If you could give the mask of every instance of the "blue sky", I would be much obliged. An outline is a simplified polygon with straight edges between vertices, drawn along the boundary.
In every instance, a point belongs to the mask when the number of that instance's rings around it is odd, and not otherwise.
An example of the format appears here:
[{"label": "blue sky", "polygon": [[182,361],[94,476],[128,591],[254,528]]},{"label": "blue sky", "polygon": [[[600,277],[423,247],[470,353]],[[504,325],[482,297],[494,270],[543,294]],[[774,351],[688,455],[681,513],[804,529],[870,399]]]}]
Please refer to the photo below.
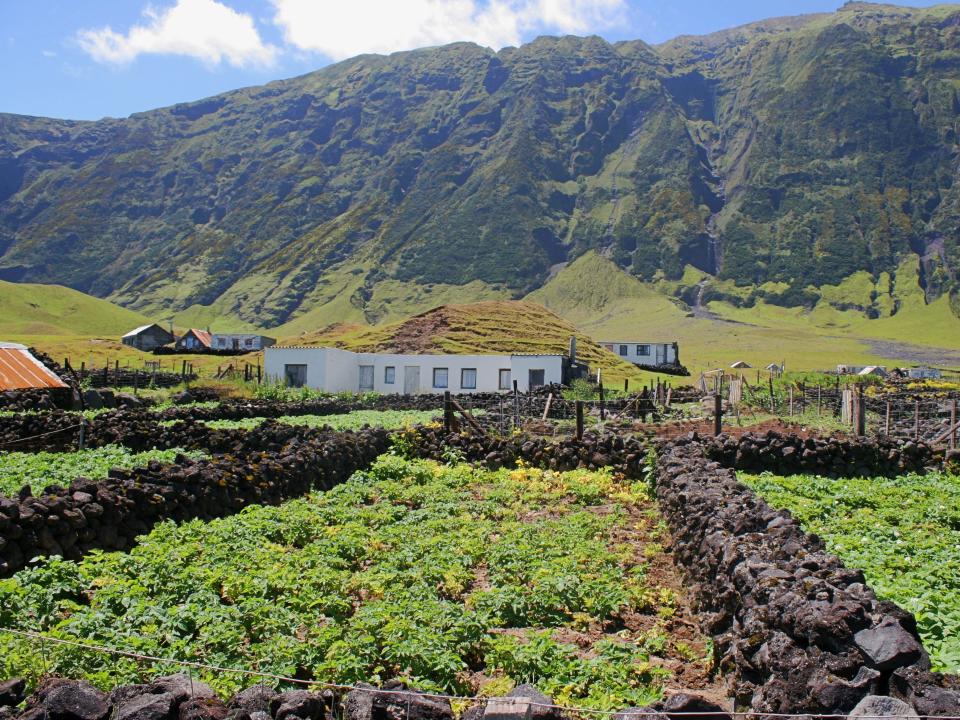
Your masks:
[{"label": "blue sky", "polygon": [[[681,34],[701,34],[771,16],[834,10],[841,0],[501,0],[0,0],[0,112],[82,119],[118,116],[205,97],[230,89],[297,75],[363,52],[387,52],[468,39],[493,48],[519,44],[542,34],[598,34],[610,40],[639,38],[655,44]],[[902,5],[929,6],[922,0],[900,0]]]}]

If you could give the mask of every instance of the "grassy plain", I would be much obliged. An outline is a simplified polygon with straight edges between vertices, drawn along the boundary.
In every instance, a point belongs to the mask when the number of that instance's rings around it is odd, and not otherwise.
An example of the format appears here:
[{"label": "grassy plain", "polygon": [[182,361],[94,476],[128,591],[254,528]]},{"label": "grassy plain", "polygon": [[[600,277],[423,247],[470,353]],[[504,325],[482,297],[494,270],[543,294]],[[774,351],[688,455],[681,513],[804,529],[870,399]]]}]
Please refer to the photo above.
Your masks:
[{"label": "grassy plain", "polygon": [[[688,268],[680,281],[643,283],[597,253],[589,252],[559,271],[546,285],[521,302],[508,300],[501,290],[475,282],[465,286],[396,283],[375,289],[373,324],[349,302],[350,287],[330,297],[324,304],[269,332],[289,344],[334,344],[348,349],[477,353],[514,352],[566,353],[570,335],[578,335],[579,353],[615,387],[628,377],[634,385],[651,378],[598,347],[592,340],[679,341],[682,361],[692,372],[723,367],[742,359],[754,367],[785,361],[788,370],[830,369],[839,363],[960,367],[960,323],[946,295],[928,304],[918,284],[916,260],[905,260],[894,275],[884,273],[876,280],[866,273],[856,273],[839,284],[818,289],[821,298],[812,309],[782,307],[766,301],[763,295],[784,290],[775,284],[743,288]],[[59,359],[69,356],[75,365],[102,366],[108,362],[137,367],[154,357],[120,345],[119,336],[128,329],[151,319],[65,287],[0,283],[0,339],[31,344]],[[197,325],[226,329],[250,329],[223,309],[197,308],[177,317]],[[177,365],[185,358],[207,375],[230,359],[191,354],[161,361]],[[701,282],[704,286],[703,304],[695,303]],[[244,359],[257,363],[255,354]],[[879,317],[869,320],[867,310]]]}]

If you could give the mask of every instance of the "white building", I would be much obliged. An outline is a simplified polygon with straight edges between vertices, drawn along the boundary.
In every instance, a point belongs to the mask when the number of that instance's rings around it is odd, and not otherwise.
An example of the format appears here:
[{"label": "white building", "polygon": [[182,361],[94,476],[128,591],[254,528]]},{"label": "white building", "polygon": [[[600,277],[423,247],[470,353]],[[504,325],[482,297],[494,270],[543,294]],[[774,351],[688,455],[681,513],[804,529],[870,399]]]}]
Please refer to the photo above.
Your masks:
[{"label": "white building", "polygon": [[680,365],[678,343],[647,343],[635,341],[601,341],[600,345],[625,360],[637,365]]},{"label": "white building", "polygon": [[362,392],[373,391],[386,394],[441,393],[448,390],[455,393],[511,391],[513,380],[517,380],[518,390],[526,391],[532,387],[563,382],[570,363],[565,355],[512,354],[502,355],[416,355],[373,353],[360,353],[328,347],[270,347],[264,351],[264,369],[268,378],[294,387],[305,386],[331,392]]},{"label": "white building", "polygon": [[214,333],[212,336],[211,349],[216,350],[251,351],[258,351],[275,344],[276,339],[253,333]]}]

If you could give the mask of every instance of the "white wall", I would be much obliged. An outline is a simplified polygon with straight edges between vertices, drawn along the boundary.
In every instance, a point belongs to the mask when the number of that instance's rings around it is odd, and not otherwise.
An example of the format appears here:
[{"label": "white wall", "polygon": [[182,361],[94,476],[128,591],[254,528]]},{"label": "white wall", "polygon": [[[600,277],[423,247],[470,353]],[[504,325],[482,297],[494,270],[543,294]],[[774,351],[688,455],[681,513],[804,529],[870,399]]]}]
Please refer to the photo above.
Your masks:
[{"label": "white wall", "polygon": [[326,353],[330,350],[326,348],[267,348],[264,352],[264,371],[266,376],[270,381],[283,383],[285,378],[285,365],[290,364],[303,364],[307,366],[306,386],[316,388],[323,388],[326,383]]},{"label": "white wall", "polygon": [[[663,364],[673,364],[677,362],[677,356],[672,343],[653,343],[638,341],[604,341],[600,343],[616,355],[631,363],[652,365]],[[636,351],[641,344],[649,347],[649,355],[641,355]],[[627,354],[623,355],[620,351],[621,346],[626,346]]]},{"label": "white wall", "polygon": [[[373,365],[374,392],[404,394],[405,367],[412,366],[420,367],[420,393],[441,393],[448,389],[451,393],[499,392],[499,373],[501,369],[510,369],[512,379],[517,379],[519,391],[528,390],[529,369],[543,369],[545,383],[561,383],[563,357],[547,355],[418,355],[367,353],[355,353],[334,348],[284,348],[272,347],[265,350],[264,368],[270,380],[284,382],[286,364],[307,364],[307,386],[332,392],[358,392],[360,388],[360,366]],[[461,384],[463,369],[476,369],[476,388],[464,388]],[[447,387],[433,387],[435,368],[447,368]],[[385,383],[386,367],[395,367],[393,384]]]},{"label": "white wall", "polygon": [[558,384],[562,382],[562,375],[563,357],[559,356],[531,355],[514,355],[511,357],[512,379],[517,380],[519,391],[524,392],[529,391],[529,370],[544,369],[544,384]]}]

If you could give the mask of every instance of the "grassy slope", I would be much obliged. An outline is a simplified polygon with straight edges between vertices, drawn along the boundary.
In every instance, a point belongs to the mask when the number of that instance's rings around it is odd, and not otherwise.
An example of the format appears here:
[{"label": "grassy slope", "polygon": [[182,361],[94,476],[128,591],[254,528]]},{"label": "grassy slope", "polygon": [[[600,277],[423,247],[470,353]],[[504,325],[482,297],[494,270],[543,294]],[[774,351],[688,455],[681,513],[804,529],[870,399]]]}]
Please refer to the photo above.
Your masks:
[{"label": "grassy slope", "polygon": [[339,324],[292,339],[298,344],[332,344],[352,350],[375,351],[410,351],[410,343],[414,343],[420,352],[485,353],[529,352],[552,353],[567,353],[570,335],[578,337],[578,356],[594,368],[601,368],[609,382],[618,385],[627,377],[634,383],[643,381],[648,376],[597,345],[573,324],[543,307],[530,302],[504,301],[486,301],[464,305],[447,305],[406,320],[372,327],[355,324]]},{"label": "grassy slope", "polygon": [[[783,360],[793,369],[826,369],[840,362],[894,364],[904,358],[884,356],[866,341],[874,339],[960,352],[960,321],[951,312],[946,297],[927,305],[916,282],[916,264],[904,263],[892,281],[885,277],[879,284],[855,275],[841,285],[823,288],[824,299],[812,311],[775,306],[759,301],[750,309],[715,300],[708,307],[715,317],[694,317],[690,310],[591,251],[571,264],[524,302],[497,300],[502,291],[478,282],[465,287],[384,283],[373,288],[382,324],[367,325],[361,312],[349,302],[349,292],[334,293],[331,302],[268,332],[288,342],[333,343],[355,349],[389,348],[409,324],[404,319],[416,311],[422,314],[409,319],[416,325],[442,315],[442,324],[424,350],[430,352],[565,352],[570,334],[580,336],[580,353],[594,367],[603,367],[612,385],[627,376],[638,382],[644,377],[590,343],[589,338],[622,340],[679,341],[682,361],[693,371],[724,366],[740,358],[757,367]],[[100,366],[109,360],[137,366],[148,357],[117,342],[124,331],[150,318],[67,288],[0,282],[0,339],[32,344],[53,355]],[[828,302],[869,304],[871,292],[879,287],[888,291],[874,302],[887,316],[872,321],[856,310],[839,310]],[[179,316],[199,324],[233,329],[237,321],[227,315],[189,314]],[[190,357],[197,367],[210,369],[225,362],[222,358]],[[682,283],[695,285],[700,275],[689,271]],[[741,292],[726,282],[724,292]],[[889,316],[895,298],[900,309]],[[442,310],[422,312],[442,304]]]},{"label": "grassy slope", "polygon": [[[82,363],[97,367],[118,361],[122,364],[137,367],[153,356],[122,345],[118,339],[130,329],[151,322],[150,318],[107,301],[62,286],[0,282],[0,341],[18,342],[35,347],[50,354],[59,361],[68,356],[77,368]],[[161,358],[164,365],[177,366],[184,358],[198,367],[210,367],[225,360],[195,355],[185,355],[174,358]]]},{"label": "grassy slope", "polygon": [[728,303],[713,302],[708,309],[725,319],[699,318],[592,252],[578,259],[528,298],[541,303],[599,339],[679,340],[683,362],[693,370],[725,366],[741,358],[756,367],[783,360],[794,369],[830,368],[841,362],[882,362],[891,364],[899,358],[879,356],[863,341],[870,338],[887,339],[935,348],[960,349],[960,320],[951,314],[945,298],[925,306],[919,288],[911,292],[909,284],[916,277],[904,273],[900,291],[901,310],[892,317],[870,320],[855,311],[839,312],[823,302],[812,312],[794,308],[782,308],[761,303],[751,308],[736,308]]}]

